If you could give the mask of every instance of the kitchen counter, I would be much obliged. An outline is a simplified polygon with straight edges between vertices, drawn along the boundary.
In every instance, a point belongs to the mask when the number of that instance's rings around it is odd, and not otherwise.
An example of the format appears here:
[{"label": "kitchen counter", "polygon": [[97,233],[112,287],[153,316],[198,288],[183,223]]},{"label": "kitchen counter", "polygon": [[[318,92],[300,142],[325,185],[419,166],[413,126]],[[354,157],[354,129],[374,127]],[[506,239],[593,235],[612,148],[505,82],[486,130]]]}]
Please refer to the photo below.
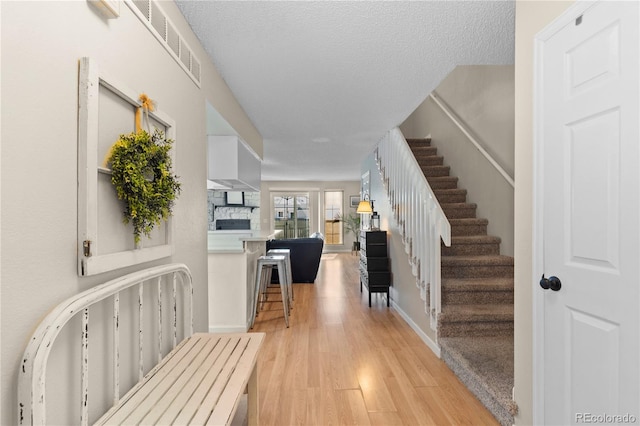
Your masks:
[{"label": "kitchen counter", "polygon": [[266,241],[275,237],[278,232],[242,230],[231,230],[227,231],[208,231],[208,276],[209,298],[209,332],[246,332],[249,327],[254,301],[255,273],[257,258],[266,253]]},{"label": "kitchen counter", "polygon": [[215,253],[243,253],[245,249],[245,242],[265,242],[275,237],[282,230],[274,231],[233,230],[218,230],[216,231],[208,231],[208,251],[210,254]]}]

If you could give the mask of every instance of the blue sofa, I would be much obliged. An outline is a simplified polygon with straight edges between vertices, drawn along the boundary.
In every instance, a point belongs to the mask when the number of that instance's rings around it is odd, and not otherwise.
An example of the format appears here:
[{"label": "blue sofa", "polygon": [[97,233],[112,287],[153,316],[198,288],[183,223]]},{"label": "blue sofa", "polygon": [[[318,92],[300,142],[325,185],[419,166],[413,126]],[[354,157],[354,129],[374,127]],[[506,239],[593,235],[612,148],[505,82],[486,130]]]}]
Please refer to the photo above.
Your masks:
[{"label": "blue sofa", "polygon": [[[286,248],[290,249],[290,253],[292,269],[292,278],[294,283],[312,283],[315,281],[318,271],[323,248],[323,238],[308,238],[269,240],[266,245],[267,250],[279,248]],[[272,274],[272,282],[278,282],[277,274]]]}]

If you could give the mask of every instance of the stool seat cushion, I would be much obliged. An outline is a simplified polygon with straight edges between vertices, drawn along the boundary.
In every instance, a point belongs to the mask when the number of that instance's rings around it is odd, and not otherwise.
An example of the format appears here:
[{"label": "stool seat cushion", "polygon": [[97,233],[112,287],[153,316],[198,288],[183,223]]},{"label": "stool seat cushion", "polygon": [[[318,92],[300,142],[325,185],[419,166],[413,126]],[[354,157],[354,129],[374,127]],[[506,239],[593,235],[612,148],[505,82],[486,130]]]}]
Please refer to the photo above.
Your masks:
[{"label": "stool seat cushion", "polygon": [[[266,247],[267,251],[271,249],[286,248],[290,249],[290,258],[292,273],[292,279],[294,283],[314,283],[318,272],[324,241],[319,238],[299,238],[294,239],[269,240]],[[272,282],[277,282],[277,274],[272,274]]]}]

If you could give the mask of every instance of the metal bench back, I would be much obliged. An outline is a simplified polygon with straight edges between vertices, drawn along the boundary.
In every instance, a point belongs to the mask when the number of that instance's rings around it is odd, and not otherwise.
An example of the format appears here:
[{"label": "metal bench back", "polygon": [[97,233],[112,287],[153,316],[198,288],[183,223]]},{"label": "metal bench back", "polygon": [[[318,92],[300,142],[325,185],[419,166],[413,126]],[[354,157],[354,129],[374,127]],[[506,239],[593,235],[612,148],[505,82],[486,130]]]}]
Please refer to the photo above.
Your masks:
[{"label": "metal bench back", "polygon": [[[144,375],[143,355],[144,333],[143,327],[144,299],[144,290],[155,285],[158,297],[155,308],[158,320],[157,353],[158,362],[163,358],[163,317],[168,316],[172,322],[173,339],[172,348],[177,345],[179,319],[178,314],[178,286],[182,292],[182,308],[184,337],[192,336],[193,332],[193,289],[191,273],[185,264],[169,264],[142,270],[107,282],[75,295],[56,306],[42,321],[29,341],[21,362],[18,380],[18,424],[23,425],[46,425],[46,376],[48,359],[54,342],[65,325],[77,315],[81,317],[82,326],[78,331],[81,336],[81,389],[82,399],[79,403],[81,424],[88,425],[89,353],[89,307],[112,297],[113,307],[113,394],[114,404],[118,402],[120,395],[119,361],[120,357],[120,294],[131,287],[138,286],[138,317],[139,381]],[[169,287],[171,306],[167,307],[163,300],[162,287]]]}]

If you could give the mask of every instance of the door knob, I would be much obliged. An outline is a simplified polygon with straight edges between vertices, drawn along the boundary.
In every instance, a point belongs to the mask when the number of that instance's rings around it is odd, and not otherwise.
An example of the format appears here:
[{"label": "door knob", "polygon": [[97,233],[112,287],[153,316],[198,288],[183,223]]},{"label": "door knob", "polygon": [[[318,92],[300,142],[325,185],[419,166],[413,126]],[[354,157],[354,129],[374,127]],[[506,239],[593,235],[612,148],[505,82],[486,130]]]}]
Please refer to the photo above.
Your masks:
[{"label": "door knob", "polygon": [[552,276],[547,279],[543,274],[541,279],[539,283],[541,287],[545,290],[559,291],[561,288],[561,282],[559,278],[554,276]]}]

